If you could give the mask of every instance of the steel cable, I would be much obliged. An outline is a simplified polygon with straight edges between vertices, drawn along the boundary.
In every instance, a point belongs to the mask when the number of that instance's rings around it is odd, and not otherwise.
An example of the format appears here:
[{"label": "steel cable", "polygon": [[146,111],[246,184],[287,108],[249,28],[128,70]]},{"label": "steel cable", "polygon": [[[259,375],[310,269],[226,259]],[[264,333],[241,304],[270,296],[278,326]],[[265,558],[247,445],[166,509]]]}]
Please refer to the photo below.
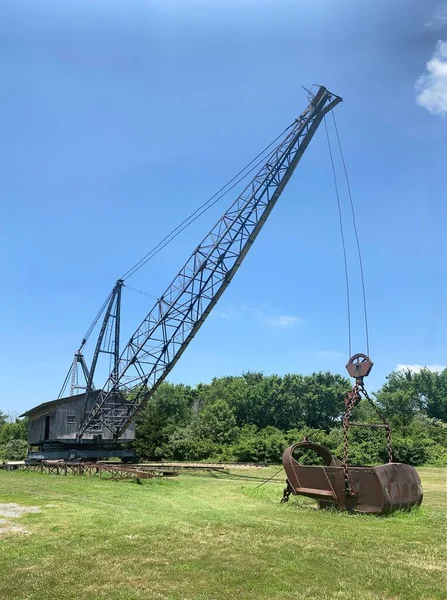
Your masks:
[{"label": "steel cable", "polygon": [[[120,278],[124,280],[128,278],[135,273],[170,243],[183,231],[214,205],[245,178],[249,174],[261,164],[265,159],[264,155],[268,149],[290,129],[295,125],[295,122],[288,126],[241,170],[212,196],[192,213],[166,236],[148,253]],[[105,309],[111,297],[111,292],[107,297],[87,331],[82,340],[78,353],[82,350],[92,332]],[[137,290],[126,285],[127,288],[134,291],[157,299],[157,297],[141,290]],[[271,156],[277,149],[276,146],[270,153]],[[252,164],[253,166],[250,170],[246,171]],[[253,165],[258,158],[261,159]],[[238,177],[245,172],[242,177]],[[227,187],[232,183],[231,187]],[[224,192],[225,188],[229,188]],[[222,192],[221,196],[217,196]]]},{"label": "steel cable", "polygon": [[133,291],[142,295],[144,295],[153,299],[158,300],[158,298],[156,295],[131,287],[126,284],[125,283],[124,287],[129,290]]},{"label": "steel cable", "polygon": [[[272,145],[294,126],[295,122],[288,126],[241,170],[212,196],[185,219],[167,235],[130,269],[120,278],[124,280],[129,278],[154,257],[183,231],[214,205],[263,162],[265,161],[265,157],[261,158]],[[110,293],[84,336],[79,350],[82,349],[92,332],[111,297]],[[125,285],[128,289],[156,298],[158,297]],[[276,152],[275,147],[270,154]],[[253,165],[259,158],[261,159],[257,163]],[[246,171],[252,165],[251,169]],[[244,172],[244,176],[240,177]],[[222,191],[223,193],[219,196]]]},{"label": "steel cable", "polygon": [[98,321],[100,317],[104,311],[111,298],[112,292],[110,292],[105,301],[100,309],[97,314],[95,318],[87,331],[82,340],[81,346],[79,350],[83,349],[82,348],[85,344],[92,332]]},{"label": "steel cable", "polygon": [[341,158],[344,170],[348,193],[351,208],[353,227],[355,235],[360,269],[363,300],[364,314],[365,328],[367,352],[368,356],[370,354],[369,345],[369,332],[368,321],[367,306],[365,286],[363,262],[359,238],[357,229],[355,211],[352,196],[350,183],[346,165],[343,152],[335,116],[334,111],[332,111],[332,116]]},{"label": "steel cable", "polygon": [[[248,171],[247,170],[257,159],[263,156],[268,149],[290,129],[296,124],[293,123],[287,127],[251,161],[230,180],[177,226],[120,278],[126,280],[135,273],[171,242],[182,232],[213,206],[265,160],[263,157]],[[244,172],[244,176],[240,177]],[[272,153],[277,149],[275,148]]]},{"label": "steel cable", "polygon": [[257,486],[256,486],[255,490],[256,489],[262,486],[270,481],[284,469],[284,467],[280,467],[282,468],[279,470],[273,475],[269,478],[265,480]]},{"label": "steel cable", "polygon": [[328,146],[331,164],[338,208],[339,218],[340,234],[342,243],[344,264],[346,290],[347,308],[348,329],[349,349],[349,358],[352,354],[351,343],[351,321],[350,298],[350,293],[349,278],[347,258],[345,239],[342,216],[342,212],[339,192],[337,179],[331,146],[327,124],[325,116],[324,118],[324,122]]}]

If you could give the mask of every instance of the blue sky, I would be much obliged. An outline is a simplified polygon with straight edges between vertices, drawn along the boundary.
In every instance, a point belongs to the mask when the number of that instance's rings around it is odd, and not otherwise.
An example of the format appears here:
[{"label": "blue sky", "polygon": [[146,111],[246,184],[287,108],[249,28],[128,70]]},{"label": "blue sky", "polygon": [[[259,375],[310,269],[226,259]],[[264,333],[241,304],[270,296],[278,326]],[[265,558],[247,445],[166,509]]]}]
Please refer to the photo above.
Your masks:
[{"label": "blue sky", "polygon": [[[371,352],[375,365],[368,387],[376,390],[396,365],[446,365],[447,348],[446,140],[447,136],[447,8],[445,3],[429,0],[298,0],[22,1],[0,3],[1,146],[0,150],[2,291],[1,301],[1,410],[17,413],[56,396],[75,349],[116,279],[281,132],[308,104],[302,85],[323,84],[345,99],[336,114],[350,176],[364,258],[370,322]],[[342,258],[337,212],[324,129],[319,130],[287,188],[233,282],[169,378],[173,381],[193,383],[248,370],[276,373],[330,370],[343,373],[348,351]],[[159,295],[231,200],[227,196],[128,282],[130,286]],[[354,351],[365,351],[360,286],[345,188],[341,186],[351,272]],[[149,297],[123,291],[123,336],[128,337],[153,304]]]}]

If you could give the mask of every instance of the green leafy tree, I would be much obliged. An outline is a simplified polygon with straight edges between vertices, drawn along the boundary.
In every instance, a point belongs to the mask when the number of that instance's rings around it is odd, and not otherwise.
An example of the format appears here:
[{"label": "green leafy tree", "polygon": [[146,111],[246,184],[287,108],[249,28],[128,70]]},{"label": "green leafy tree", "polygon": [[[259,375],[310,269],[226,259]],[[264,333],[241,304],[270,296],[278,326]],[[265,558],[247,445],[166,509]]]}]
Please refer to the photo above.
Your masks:
[{"label": "green leafy tree", "polygon": [[273,376],[265,376],[261,373],[248,372],[239,377],[214,379],[210,385],[202,385],[198,391],[202,406],[217,399],[225,399],[234,412],[239,427],[249,424],[255,425],[260,429],[270,426],[286,431],[292,428],[305,426],[329,428],[339,419],[343,411],[343,398],[350,385],[348,379],[329,373],[318,373],[307,376],[297,375]]},{"label": "green leafy tree", "polygon": [[237,437],[238,431],[236,420],[233,411],[225,400],[216,400],[215,402],[206,405],[200,413],[193,425],[193,430],[197,437],[201,439],[206,439],[215,444],[220,445],[227,445],[232,443]]},{"label": "green leafy tree", "polygon": [[6,442],[1,444],[0,445],[0,460],[23,460],[26,456],[28,448],[28,444],[26,440],[20,439],[11,439]]},{"label": "green leafy tree", "polygon": [[13,421],[9,421],[7,416],[0,412],[0,460],[23,460],[26,456],[28,447],[27,436],[27,419],[16,419]]},{"label": "green leafy tree", "polygon": [[209,458],[213,455],[219,453],[220,448],[210,440],[206,438],[198,438],[196,432],[192,425],[188,425],[175,431],[169,439],[169,443],[165,449],[165,456],[179,460],[193,461],[198,460],[205,460]]},{"label": "green leafy tree", "polygon": [[4,444],[11,440],[27,440],[27,421],[24,419],[17,419],[13,422],[6,422],[1,426],[0,431],[0,444]]},{"label": "green leafy tree", "polygon": [[172,384],[165,382],[160,387],[139,415],[136,424],[136,434],[135,449],[139,455],[151,459],[158,459],[164,457],[167,452],[166,447],[170,438],[177,429],[185,426],[192,418],[191,407],[194,401],[195,394],[189,386]]},{"label": "green leafy tree", "polygon": [[236,460],[242,462],[279,462],[283,452],[287,445],[285,433],[274,427],[269,426],[259,430],[254,425],[246,425],[241,429],[239,438],[237,442],[233,447],[232,452]]},{"label": "green leafy tree", "polygon": [[7,422],[8,418],[8,416],[0,410],[0,428]]},{"label": "green leafy tree", "polygon": [[211,403],[206,404],[200,413],[196,415],[190,424],[174,432],[169,441],[169,445],[174,459],[199,460],[222,456],[224,449],[229,447],[238,435],[238,429],[233,412],[225,400],[217,400]]},{"label": "green leafy tree", "polygon": [[420,408],[420,403],[414,388],[414,374],[408,370],[404,372],[401,371],[393,372],[388,376],[386,382],[376,395],[377,401],[383,410],[387,418],[391,420],[395,425],[410,423],[413,419],[416,413]]},{"label": "green leafy tree", "polygon": [[424,368],[420,372],[416,373],[409,370],[393,372],[387,377],[387,381],[377,394],[377,399],[387,415],[395,424],[408,425],[418,413],[422,412],[433,418],[447,421],[447,368],[440,373],[434,372]]},{"label": "green leafy tree", "polygon": [[[329,430],[335,423],[339,421],[344,411],[344,397],[346,393],[350,388],[350,383],[346,378],[339,375],[328,372],[319,372],[314,374],[295,379],[293,393],[296,399],[296,404],[300,409],[301,413],[300,418],[300,422],[311,428],[317,428]],[[291,423],[291,427],[298,426],[301,423]]]},{"label": "green leafy tree", "polygon": [[447,422],[447,368],[440,372],[434,372],[427,369],[424,369],[414,375],[414,387],[419,401],[420,407],[429,417],[435,418]]},{"label": "green leafy tree", "polygon": [[208,403],[212,403],[218,400],[225,400],[233,410],[238,425],[242,426],[247,423],[252,423],[260,427],[268,423],[269,417],[267,403],[267,396],[265,389],[264,376],[260,373],[247,373],[239,377],[232,377],[216,378],[208,385],[201,385],[198,390],[202,409]]}]

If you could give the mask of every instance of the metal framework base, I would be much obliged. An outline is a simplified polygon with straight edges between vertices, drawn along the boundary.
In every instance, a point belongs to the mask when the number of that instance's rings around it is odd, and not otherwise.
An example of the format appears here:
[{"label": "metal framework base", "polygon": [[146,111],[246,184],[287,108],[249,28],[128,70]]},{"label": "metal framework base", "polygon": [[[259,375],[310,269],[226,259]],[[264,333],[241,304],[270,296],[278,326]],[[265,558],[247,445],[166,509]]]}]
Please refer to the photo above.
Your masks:
[{"label": "metal framework base", "polygon": [[160,469],[148,468],[137,464],[129,465],[100,463],[52,461],[43,461],[33,464],[25,463],[15,464],[13,468],[7,470],[22,470],[40,472],[52,475],[82,475],[103,477],[111,480],[146,479],[157,477],[170,477],[178,475],[178,471],[171,469]]}]

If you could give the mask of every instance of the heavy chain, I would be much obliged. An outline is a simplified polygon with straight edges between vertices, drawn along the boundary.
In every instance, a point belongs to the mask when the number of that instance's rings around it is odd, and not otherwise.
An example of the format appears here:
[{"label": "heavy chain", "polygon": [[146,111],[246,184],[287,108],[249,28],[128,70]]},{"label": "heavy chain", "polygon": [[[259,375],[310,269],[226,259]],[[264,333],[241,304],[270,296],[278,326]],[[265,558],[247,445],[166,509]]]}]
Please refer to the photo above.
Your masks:
[{"label": "heavy chain", "polygon": [[345,399],[345,404],[346,410],[343,419],[343,468],[345,489],[345,493],[350,496],[356,496],[356,491],[352,489],[349,477],[348,469],[349,457],[349,437],[348,439],[349,422],[352,410],[360,399],[359,387],[356,383],[351,392],[348,393]]},{"label": "heavy chain", "polygon": [[392,439],[391,428],[387,420],[382,412],[368,394],[363,385],[361,387],[361,393],[367,400],[381,420],[385,427],[387,439],[388,462],[390,463],[393,462],[393,456]]},{"label": "heavy chain", "polygon": [[384,415],[375,403],[370,397],[365,389],[362,380],[356,382],[352,389],[345,397],[345,413],[343,419],[343,467],[345,490],[345,494],[349,496],[356,496],[358,492],[351,484],[348,471],[349,461],[349,439],[348,434],[350,423],[351,412],[363,396],[373,408],[385,427],[387,439],[388,463],[393,462],[393,453],[391,431],[389,424]]},{"label": "heavy chain", "polygon": [[386,429],[388,458],[389,463],[393,463],[393,451],[392,444],[391,429],[384,415],[368,394],[364,386],[363,379],[368,376],[373,366],[371,359],[366,354],[358,353],[350,358],[346,366],[348,372],[351,377],[355,378],[355,384],[350,392],[345,396],[345,412],[343,418],[343,470],[344,476],[345,494],[352,497],[358,495],[358,490],[353,488],[350,481],[349,472],[349,444],[348,433],[350,425],[350,419],[352,411],[363,397],[368,401],[382,422],[383,425],[362,423],[353,423],[354,426],[371,427],[382,427]]}]

